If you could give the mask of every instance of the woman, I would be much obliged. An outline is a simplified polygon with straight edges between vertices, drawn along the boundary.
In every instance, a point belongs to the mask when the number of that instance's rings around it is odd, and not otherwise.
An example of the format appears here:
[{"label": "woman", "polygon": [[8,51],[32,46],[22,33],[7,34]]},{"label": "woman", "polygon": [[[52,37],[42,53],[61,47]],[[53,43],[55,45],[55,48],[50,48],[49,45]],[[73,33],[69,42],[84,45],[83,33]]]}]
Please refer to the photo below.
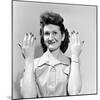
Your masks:
[{"label": "woman", "polygon": [[25,59],[25,71],[23,74],[23,78],[22,78],[20,83],[21,87],[21,91],[23,98],[43,97],[58,96],[76,95],[77,94],[80,92],[82,84],[81,83],[80,66],[80,62],[79,58],[81,51],[81,46],[83,42],[81,43],[80,43],[78,31],[77,34],[75,31],[71,32],[70,40],[71,44],[71,55],[70,59],[68,56],[64,54],[66,51],[68,47],[69,41],[69,34],[63,23],[63,19],[59,14],[51,12],[44,12],[40,17],[40,29],[41,45],[43,49],[44,54],[40,58],[34,59],[34,51],[35,41],[36,39],[32,33],[26,33],[25,37],[23,41],[23,45],[19,45],[21,46],[22,53]]}]

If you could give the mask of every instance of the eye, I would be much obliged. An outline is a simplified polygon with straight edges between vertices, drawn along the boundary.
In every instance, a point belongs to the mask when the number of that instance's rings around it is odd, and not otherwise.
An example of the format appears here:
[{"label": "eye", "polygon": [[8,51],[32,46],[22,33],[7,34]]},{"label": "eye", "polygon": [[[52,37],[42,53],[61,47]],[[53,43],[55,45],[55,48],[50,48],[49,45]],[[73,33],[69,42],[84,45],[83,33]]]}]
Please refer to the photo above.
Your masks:
[{"label": "eye", "polygon": [[55,35],[58,33],[55,31],[52,33]]},{"label": "eye", "polygon": [[49,35],[50,33],[49,32],[45,32],[44,35]]}]

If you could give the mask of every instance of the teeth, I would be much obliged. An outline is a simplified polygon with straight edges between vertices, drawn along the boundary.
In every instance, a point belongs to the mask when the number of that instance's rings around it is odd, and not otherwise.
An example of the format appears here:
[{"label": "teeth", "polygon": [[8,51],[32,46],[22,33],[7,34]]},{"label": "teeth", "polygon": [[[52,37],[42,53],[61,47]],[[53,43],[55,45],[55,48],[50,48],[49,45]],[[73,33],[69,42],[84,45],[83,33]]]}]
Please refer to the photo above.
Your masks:
[{"label": "teeth", "polygon": [[47,42],[50,44],[54,43],[55,42],[49,41]]}]

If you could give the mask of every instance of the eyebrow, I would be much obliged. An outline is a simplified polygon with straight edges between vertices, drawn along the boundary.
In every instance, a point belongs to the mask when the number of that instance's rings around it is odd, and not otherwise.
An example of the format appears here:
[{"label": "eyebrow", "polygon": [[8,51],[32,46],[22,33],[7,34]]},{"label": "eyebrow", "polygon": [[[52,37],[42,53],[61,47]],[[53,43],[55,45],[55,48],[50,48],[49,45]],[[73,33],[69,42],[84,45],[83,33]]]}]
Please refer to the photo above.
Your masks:
[{"label": "eyebrow", "polygon": [[[56,30],[52,30],[52,32],[59,32]],[[43,33],[47,33],[46,32],[50,33],[48,30]]]},{"label": "eyebrow", "polygon": [[49,31],[45,31],[44,33],[51,33]]}]

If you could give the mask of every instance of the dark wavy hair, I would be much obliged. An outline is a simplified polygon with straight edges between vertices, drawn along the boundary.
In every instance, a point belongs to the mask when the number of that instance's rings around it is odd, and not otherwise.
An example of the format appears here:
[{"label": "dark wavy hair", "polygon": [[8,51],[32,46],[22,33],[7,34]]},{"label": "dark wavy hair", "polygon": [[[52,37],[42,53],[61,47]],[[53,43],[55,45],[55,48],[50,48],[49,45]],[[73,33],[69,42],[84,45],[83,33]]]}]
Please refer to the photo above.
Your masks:
[{"label": "dark wavy hair", "polygon": [[66,30],[65,27],[63,23],[64,20],[63,19],[59,14],[52,12],[44,12],[44,13],[40,15],[40,40],[43,51],[44,52],[48,51],[47,50],[47,47],[44,42],[44,37],[43,39],[44,31],[43,30],[45,25],[51,24],[56,25],[60,27],[61,34],[65,34],[65,38],[64,41],[61,42],[60,49],[64,54],[66,50],[67,50],[69,42],[69,33],[66,27]]}]

